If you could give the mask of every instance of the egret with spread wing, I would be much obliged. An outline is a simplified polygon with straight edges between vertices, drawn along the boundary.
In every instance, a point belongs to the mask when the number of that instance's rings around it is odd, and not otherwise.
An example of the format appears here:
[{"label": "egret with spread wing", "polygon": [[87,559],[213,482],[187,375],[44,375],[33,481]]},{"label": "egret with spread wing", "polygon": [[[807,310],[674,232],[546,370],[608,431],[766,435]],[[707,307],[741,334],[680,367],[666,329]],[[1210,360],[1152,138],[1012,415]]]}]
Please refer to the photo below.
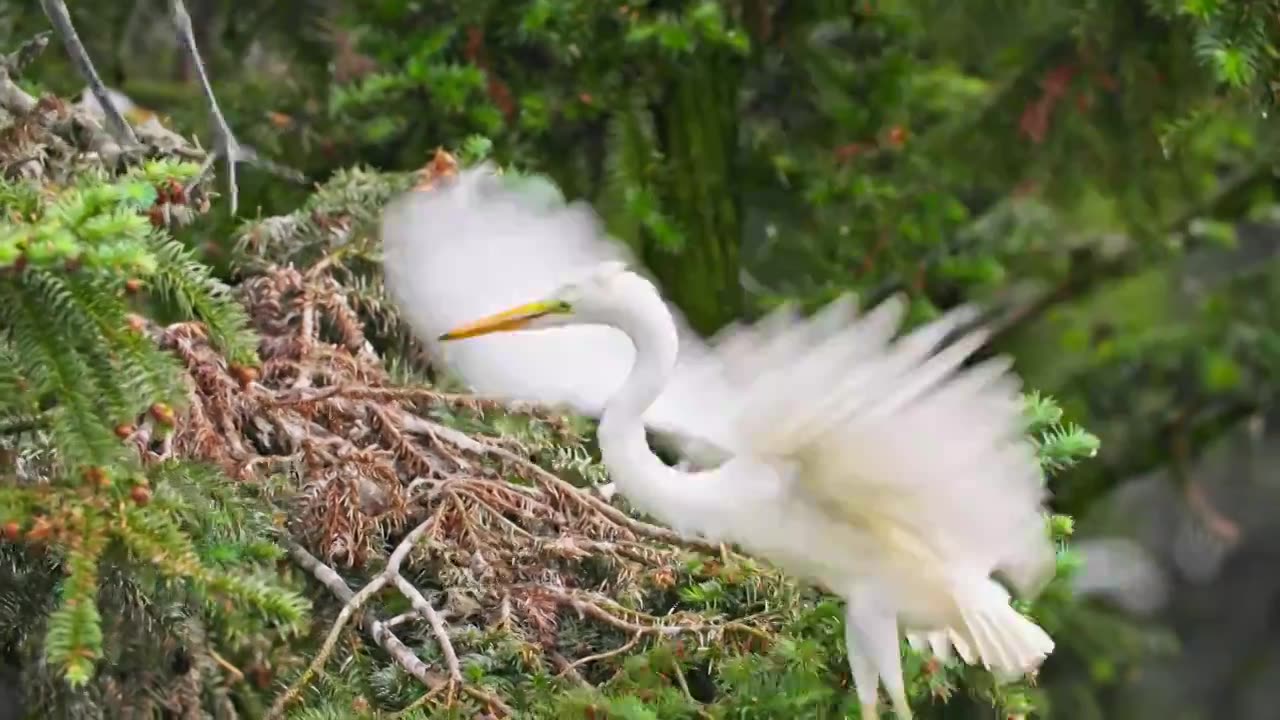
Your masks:
[{"label": "egret with spread wing", "polygon": [[[876,717],[878,685],[882,682],[899,718],[910,718],[900,659],[900,628],[917,648],[958,655],[1006,676],[1032,672],[1054,648],[1050,636],[1011,606],[1009,592],[991,576],[1000,571],[1021,595],[1034,595],[1053,574],[1054,551],[1043,516],[1044,483],[1033,449],[1026,439],[1017,382],[1002,358],[964,366],[986,336],[977,330],[943,342],[973,316],[967,309],[954,312],[898,338],[904,303],[896,297],[863,313],[847,298],[808,318],[783,308],[751,326],[732,326],[706,344],[687,329],[650,280],[631,268],[625,247],[609,239],[589,206],[519,191],[487,165],[452,175],[434,189],[408,193],[387,206],[381,228],[387,286],[416,335],[480,394],[567,407],[599,417],[599,445],[612,480],[634,506],[681,531],[733,544],[846,598],[848,657],[864,719]],[[720,464],[694,473],[668,467],[647,445],[646,428],[674,437],[697,464]]]}]

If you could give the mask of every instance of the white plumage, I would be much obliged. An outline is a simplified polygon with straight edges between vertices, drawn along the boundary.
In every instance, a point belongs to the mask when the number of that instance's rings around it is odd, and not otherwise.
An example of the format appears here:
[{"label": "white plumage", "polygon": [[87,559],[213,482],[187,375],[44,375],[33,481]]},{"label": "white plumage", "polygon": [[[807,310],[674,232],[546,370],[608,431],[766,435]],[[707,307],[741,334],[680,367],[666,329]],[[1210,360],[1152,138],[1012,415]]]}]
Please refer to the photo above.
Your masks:
[{"label": "white plumage", "polygon": [[[875,717],[877,684],[882,681],[900,718],[909,717],[899,656],[899,628],[906,629],[913,646],[946,655],[953,645],[962,658],[1006,675],[1030,672],[1053,650],[1053,642],[1043,630],[1011,607],[1007,591],[990,577],[1000,570],[1020,594],[1033,595],[1053,574],[1054,551],[1043,516],[1044,484],[1033,450],[1025,438],[1017,381],[1003,358],[961,367],[986,338],[982,331],[939,345],[973,314],[962,309],[898,338],[904,307],[896,297],[862,314],[848,297],[805,319],[787,307],[752,325],[731,326],[706,344],[689,331],[648,280],[635,272],[625,247],[607,237],[591,208],[518,191],[489,166],[465,170],[436,189],[409,193],[387,206],[382,227],[387,285],[416,334],[480,395],[562,406],[600,417],[599,442],[612,479],[635,506],[679,530],[738,545],[846,598],[850,663],[864,717]],[[668,467],[653,455],[645,442],[645,427],[672,436],[694,464],[720,466],[693,474]]]},{"label": "white plumage", "polygon": [[[586,325],[561,328],[551,335],[521,333],[483,336],[461,343],[440,344],[435,337],[449,328],[497,310],[546,295],[566,281],[591,273],[606,260],[630,264],[634,259],[625,246],[607,240],[597,215],[585,204],[566,205],[558,198],[539,198],[535,192],[517,192],[487,165],[469,170],[441,190],[413,192],[386,207],[382,224],[386,281],[415,331],[435,355],[460,374],[477,394],[566,407],[588,416],[600,416],[606,401],[626,378],[634,352],[630,340],[613,328]],[[644,413],[647,426],[683,441],[704,444],[702,460],[718,460],[733,442],[716,408],[690,401],[704,374],[706,349],[690,330],[680,327],[683,368],[662,396]],[[728,402],[734,395],[722,388],[706,388],[708,404]]]}]

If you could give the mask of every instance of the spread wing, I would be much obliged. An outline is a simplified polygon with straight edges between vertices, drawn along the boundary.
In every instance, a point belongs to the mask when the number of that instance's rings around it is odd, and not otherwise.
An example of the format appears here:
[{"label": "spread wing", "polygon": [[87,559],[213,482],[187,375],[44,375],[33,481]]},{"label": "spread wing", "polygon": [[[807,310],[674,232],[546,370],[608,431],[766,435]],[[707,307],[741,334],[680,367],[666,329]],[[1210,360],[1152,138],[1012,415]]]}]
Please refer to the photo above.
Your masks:
[{"label": "spread wing", "polygon": [[[898,339],[904,304],[893,298],[863,314],[846,298],[807,319],[784,307],[755,324],[730,327],[707,344],[683,327],[679,313],[671,309],[681,331],[680,359],[670,384],[644,417],[650,428],[682,440],[687,456],[748,454],[800,468],[794,481],[854,523],[923,542],[954,561],[1010,571],[1024,593],[1052,572],[1053,552],[1040,510],[1045,492],[1040,468],[1026,439],[1017,382],[1001,359],[962,369],[961,365],[986,339],[981,332],[970,333],[939,350],[938,343],[972,314],[961,310]],[[432,190],[408,193],[387,206],[381,229],[387,286],[414,332],[433,353],[481,395],[558,406],[597,416],[630,369],[634,352],[629,340],[612,328],[579,326],[487,336],[443,347],[432,340],[454,325],[543,296],[599,262],[632,260],[625,246],[607,237],[597,216],[585,204],[565,204],[549,185],[539,194],[518,190],[487,166],[465,170]]]},{"label": "spread wing", "polygon": [[963,363],[987,340],[985,331],[970,331],[942,346],[943,341],[976,315],[970,308],[955,311],[898,338],[905,305],[900,298],[892,298],[860,315],[850,299],[839,300],[808,320],[786,310],[752,328],[734,328],[714,342],[726,376],[743,379],[745,401],[734,409],[740,441],[760,458],[782,460],[797,468],[795,482],[853,523],[883,534],[925,544],[936,556],[986,571],[1004,570],[1022,593],[1034,594],[1053,574],[1054,552],[1042,515],[1046,490],[1040,466],[1026,437],[1020,387],[1007,359],[997,358],[964,368]]},{"label": "spread wing", "polygon": [[[463,170],[428,190],[410,192],[388,204],[381,225],[386,285],[406,321],[432,354],[480,395],[565,408],[596,417],[629,372],[635,352],[628,338],[610,327],[573,326],[532,332],[495,334],[457,343],[437,343],[433,339],[453,326],[543,296],[604,261],[622,261],[639,270],[626,246],[608,237],[597,215],[584,203],[566,204],[552,185],[524,179],[521,185],[483,165]],[[727,417],[716,409],[733,394],[718,369],[718,360],[671,308],[681,332],[680,358],[675,377],[644,419],[653,430],[675,437],[687,450],[726,456],[735,448]]]}]

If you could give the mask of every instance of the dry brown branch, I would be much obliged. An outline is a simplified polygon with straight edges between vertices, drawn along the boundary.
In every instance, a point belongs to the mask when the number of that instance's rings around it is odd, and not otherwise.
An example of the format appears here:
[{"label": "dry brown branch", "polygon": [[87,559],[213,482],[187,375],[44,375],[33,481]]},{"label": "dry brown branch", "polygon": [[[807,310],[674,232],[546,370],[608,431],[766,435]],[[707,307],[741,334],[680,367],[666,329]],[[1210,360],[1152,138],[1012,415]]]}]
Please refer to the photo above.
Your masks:
[{"label": "dry brown branch", "polygon": [[[718,636],[728,631],[743,632],[757,637],[766,642],[772,640],[767,634],[757,628],[742,622],[665,622],[661,619],[624,608],[606,599],[589,598],[580,593],[574,593],[558,588],[545,586],[529,589],[532,594],[549,596],[557,602],[570,607],[581,616],[589,617],[628,633],[638,633],[644,636],[653,635],[671,637],[687,633]],[[642,619],[638,621],[624,618],[627,613]],[[611,605],[612,609],[603,608],[601,603]]]},{"label": "dry brown branch", "polygon": [[218,653],[216,651],[210,650],[208,654],[214,660],[217,665],[229,673],[232,677],[233,682],[238,682],[244,679],[244,675],[242,671],[229,662]]}]

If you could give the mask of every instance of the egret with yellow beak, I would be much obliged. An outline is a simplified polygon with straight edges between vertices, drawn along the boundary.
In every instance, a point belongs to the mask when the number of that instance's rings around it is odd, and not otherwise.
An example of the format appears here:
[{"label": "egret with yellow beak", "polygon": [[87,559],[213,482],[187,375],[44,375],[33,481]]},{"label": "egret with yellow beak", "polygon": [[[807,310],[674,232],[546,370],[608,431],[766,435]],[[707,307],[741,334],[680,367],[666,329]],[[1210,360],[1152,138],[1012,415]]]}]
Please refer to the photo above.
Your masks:
[{"label": "egret with yellow beak", "polygon": [[[381,226],[387,286],[408,323],[434,354],[481,395],[568,407],[599,418],[599,447],[613,482],[635,507],[681,531],[737,546],[846,599],[846,647],[863,718],[875,718],[881,682],[899,719],[911,718],[901,666],[900,633],[905,630],[912,645],[946,656],[951,650],[1004,676],[1033,672],[1055,646],[1046,632],[1014,608],[998,573],[1022,596],[1035,595],[1054,574],[1055,553],[1045,522],[1043,476],[1026,432],[1018,383],[1006,358],[964,364],[987,339],[982,329],[957,333],[975,314],[963,308],[899,337],[905,303],[894,297],[862,313],[851,298],[840,299],[809,318],[784,307],[752,326],[732,326],[707,343],[692,334],[649,279],[636,269],[623,245],[610,239],[589,207],[519,192],[490,166],[479,166],[391,202]],[[668,467],[648,446],[647,429],[673,439],[697,472]]]}]

